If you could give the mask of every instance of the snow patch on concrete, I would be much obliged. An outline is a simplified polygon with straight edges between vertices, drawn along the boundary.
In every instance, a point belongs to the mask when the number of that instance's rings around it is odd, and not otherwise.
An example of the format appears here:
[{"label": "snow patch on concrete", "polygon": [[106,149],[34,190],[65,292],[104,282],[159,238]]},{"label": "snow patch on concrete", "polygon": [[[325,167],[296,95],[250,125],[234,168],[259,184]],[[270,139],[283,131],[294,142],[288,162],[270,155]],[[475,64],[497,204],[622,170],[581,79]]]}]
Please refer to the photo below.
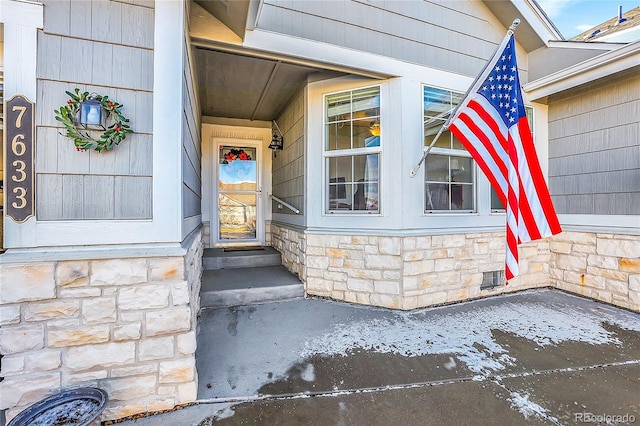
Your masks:
[{"label": "snow patch on concrete", "polygon": [[529,395],[523,395],[517,392],[510,392],[511,396],[507,399],[512,407],[518,411],[527,419],[532,416],[547,420],[551,420],[558,424],[558,419],[548,414],[547,410],[529,399]]},{"label": "snow patch on concrete", "polygon": [[603,344],[620,344],[619,340],[602,325],[607,322],[626,329],[640,331],[640,320],[636,317],[628,316],[607,308],[588,309],[564,303],[544,303],[536,302],[505,303],[497,306],[478,306],[474,309],[459,309],[453,312],[440,312],[432,310],[395,313],[392,317],[357,320],[353,322],[335,324],[330,332],[308,340],[299,354],[303,358],[319,354],[328,356],[339,355],[345,356],[354,350],[361,349],[379,353],[393,353],[408,357],[433,354],[455,354],[473,373],[486,374],[497,371],[514,364],[515,359],[509,355],[508,349],[497,342],[492,330],[499,330],[530,340],[540,347],[568,342],[579,342],[596,345]]},{"label": "snow patch on concrete", "polygon": [[225,407],[224,409],[220,410],[213,415],[212,417],[219,421],[224,419],[229,418],[235,415],[235,412],[232,407]]},{"label": "snow patch on concrete", "polygon": [[308,363],[302,372],[301,375],[302,380],[306,381],[307,382],[314,382],[316,379],[315,372],[315,368],[312,364]]},{"label": "snow patch on concrete", "polygon": [[[446,372],[449,366],[458,378],[467,368],[473,380],[479,382],[503,373],[518,361],[515,352],[504,342],[502,332],[530,340],[533,348],[541,352],[564,342],[582,342],[594,345],[621,344],[606,323],[635,332],[640,332],[640,315],[564,293],[542,290],[514,294],[438,308],[431,308],[404,312],[314,300],[300,300],[212,311],[199,326],[198,371],[201,384],[198,395],[203,399],[255,397],[266,384],[282,381],[309,380],[314,383],[321,379],[313,360],[322,357],[343,356],[362,351],[395,354],[408,357],[439,354],[440,368]],[[345,387],[344,380],[327,389],[316,388],[322,391],[337,391]],[[236,324],[231,333],[225,324]]]},{"label": "snow patch on concrete", "polygon": [[453,357],[449,357],[449,361],[443,365],[445,369],[450,370],[454,369],[457,365]]}]

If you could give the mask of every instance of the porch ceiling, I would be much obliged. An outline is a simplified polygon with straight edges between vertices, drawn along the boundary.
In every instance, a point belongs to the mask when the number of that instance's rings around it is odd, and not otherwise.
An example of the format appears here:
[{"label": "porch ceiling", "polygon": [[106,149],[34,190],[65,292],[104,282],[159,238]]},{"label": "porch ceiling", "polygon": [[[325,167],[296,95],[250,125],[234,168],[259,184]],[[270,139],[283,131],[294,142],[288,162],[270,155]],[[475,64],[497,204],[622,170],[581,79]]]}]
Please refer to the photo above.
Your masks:
[{"label": "porch ceiling", "polygon": [[[244,31],[239,31],[247,22],[247,14],[250,14],[250,2],[244,0],[229,2],[206,0],[190,1],[190,23],[189,28],[192,45],[195,51],[195,63],[199,98],[202,116],[221,118],[269,121],[276,119],[296,92],[308,81],[317,81],[350,74],[376,79],[388,78],[388,75],[346,67],[338,63],[328,63],[297,57],[289,56],[282,52],[261,50],[249,47],[244,44]],[[228,7],[221,7],[228,3]]]},{"label": "porch ceiling", "polygon": [[[290,63],[277,58],[256,57],[234,52],[229,52],[201,47],[197,47],[195,60],[197,65],[198,87],[202,113],[205,116],[270,121],[276,118],[294,94],[304,83],[309,75],[315,73],[319,75],[325,71],[319,68]],[[329,76],[334,77],[340,73],[332,72]]]}]

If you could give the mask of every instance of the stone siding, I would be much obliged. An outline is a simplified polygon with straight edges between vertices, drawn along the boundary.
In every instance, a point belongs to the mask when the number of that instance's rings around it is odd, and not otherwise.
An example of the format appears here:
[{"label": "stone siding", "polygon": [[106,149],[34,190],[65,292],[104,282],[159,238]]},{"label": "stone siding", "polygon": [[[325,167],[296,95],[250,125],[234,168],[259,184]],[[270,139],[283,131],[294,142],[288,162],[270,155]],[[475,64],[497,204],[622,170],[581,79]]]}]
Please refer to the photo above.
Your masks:
[{"label": "stone siding", "polygon": [[0,263],[2,282],[0,294],[0,350],[3,356],[1,374],[4,379],[0,385],[0,409],[7,409],[7,417],[12,418],[26,407],[60,389],[84,386],[97,386],[108,391],[110,402],[101,419],[115,419],[142,412],[169,409],[179,404],[195,401],[197,394],[197,376],[195,367],[196,327],[201,270],[202,239],[199,231],[184,256],[113,259],[84,259],[31,263]]},{"label": "stone siding", "polygon": [[551,253],[548,239],[520,245],[520,276],[509,282],[487,290],[480,290],[483,280],[483,272],[504,270],[504,233],[489,233],[416,236],[330,235],[304,233],[272,224],[274,247],[282,253],[284,266],[303,280],[307,294],[355,303],[397,309],[410,309],[460,301],[526,289],[551,286],[549,277]]},{"label": "stone siding", "polygon": [[189,303],[191,308],[192,322],[194,328],[197,324],[197,315],[200,309],[200,297],[201,281],[203,269],[203,264],[202,262],[204,250],[204,231],[202,225],[193,235],[194,239],[187,248],[187,252],[185,256],[185,278],[189,286]]},{"label": "stone siding", "polygon": [[570,232],[564,232],[552,238],[550,245],[551,255],[550,277],[553,284],[557,288],[635,311],[640,311],[640,238],[636,235],[620,235],[604,233]]},{"label": "stone siding", "polygon": [[269,228],[271,232],[269,233],[270,237],[270,245],[281,253],[282,263],[289,271],[297,275],[303,282],[306,280],[305,259],[306,246],[305,239],[305,234],[296,230],[271,223]]}]

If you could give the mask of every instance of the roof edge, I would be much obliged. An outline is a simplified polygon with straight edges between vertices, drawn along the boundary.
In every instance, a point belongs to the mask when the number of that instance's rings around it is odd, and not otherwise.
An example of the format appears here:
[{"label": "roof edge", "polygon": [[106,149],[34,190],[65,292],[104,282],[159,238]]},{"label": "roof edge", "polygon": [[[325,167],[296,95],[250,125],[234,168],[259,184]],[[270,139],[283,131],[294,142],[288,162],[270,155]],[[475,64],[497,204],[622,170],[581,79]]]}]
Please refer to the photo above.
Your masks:
[{"label": "roof edge", "polygon": [[[552,33],[558,40],[562,41],[566,40],[559,30],[555,25],[550,18],[542,8],[537,2],[536,0],[525,0],[540,18],[551,34]],[[558,41],[556,40],[549,40],[552,41]]]},{"label": "roof edge", "polygon": [[196,48],[212,50],[277,61],[281,61],[292,64],[331,71],[341,72],[349,74],[353,74],[368,78],[377,79],[387,79],[395,76],[392,74],[370,70],[349,65],[292,55],[279,53],[272,50],[262,49],[258,47],[252,47],[221,42],[195,36],[191,36],[191,45]]},{"label": "roof edge", "polygon": [[620,48],[597,56],[523,85],[523,90],[527,93],[530,100],[536,100],[595,80],[610,75],[632,68],[637,67],[640,62],[640,40],[626,45]]},{"label": "roof edge", "polygon": [[544,44],[548,46],[549,41],[565,40],[563,36],[544,11],[535,0],[510,0],[511,2],[522,15],[522,18],[526,20],[528,24]]},{"label": "roof edge", "polygon": [[611,51],[616,50],[631,43],[626,42],[592,42],[582,41],[564,40],[559,41],[549,41],[549,48],[564,48],[573,49],[596,50],[606,50]]}]

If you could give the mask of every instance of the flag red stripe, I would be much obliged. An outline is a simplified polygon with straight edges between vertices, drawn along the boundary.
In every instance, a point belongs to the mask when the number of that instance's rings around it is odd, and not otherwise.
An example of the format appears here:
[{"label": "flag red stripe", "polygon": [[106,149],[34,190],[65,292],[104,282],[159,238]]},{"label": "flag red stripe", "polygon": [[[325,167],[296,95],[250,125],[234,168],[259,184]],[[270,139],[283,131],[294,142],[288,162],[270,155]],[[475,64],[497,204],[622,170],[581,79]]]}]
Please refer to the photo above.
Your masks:
[{"label": "flag red stripe", "polygon": [[521,241],[526,242],[542,238],[536,219],[529,203],[529,198],[523,195],[526,195],[526,191],[522,183],[520,178],[520,192],[519,207],[522,221],[527,231],[528,236],[521,235],[523,232],[519,232]]},{"label": "flag red stripe", "polygon": [[519,162],[518,166],[519,174],[519,182],[521,190],[521,210],[523,214],[523,223],[528,232],[527,238],[521,238],[522,241],[536,240],[548,233],[548,227],[543,214],[541,214],[541,208],[538,196],[535,190],[535,184],[533,178],[527,165],[527,157],[524,149],[524,145],[533,144],[530,131],[525,117],[518,121],[518,125],[512,127],[510,133],[512,136],[514,147],[519,151]]},{"label": "flag red stripe", "polygon": [[[528,166],[532,160],[530,156],[533,152],[534,157],[533,161],[537,163],[537,157],[533,148],[533,142],[526,118],[523,118],[518,125],[518,129],[523,128],[521,132],[517,132],[515,125],[513,129],[514,142],[521,152],[520,171],[521,183],[524,188],[524,195],[522,208],[524,212],[529,213],[525,217],[525,224],[533,240],[549,236],[553,234],[548,218],[547,210],[550,206],[552,214],[557,220],[542,172],[538,165],[537,170],[539,176],[535,177],[530,174]],[[547,203],[546,207],[544,200],[546,197]]]},{"label": "flag red stripe", "polygon": [[466,149],[468,147],[479,156],[483,158],[482,164],[486,165],[485,173],[493,175],[500,186],[501,190],[506,194],[507,190],[506,172],[507,168],[505,160],[507,155],[492,155],[491,151],[487,150],[486,143],[476,144],[472,143],[480,137],[486,138],[486,142],[493,136],[485,136],[484,132],[480,131],[477,125],[481,124],[485,131],[488,127],[482,122],[478,121],[478,116],[472,111],[468,110],[469,114],[465,113],[460,115],[460,119],[456,123],[455,127],[457,131],[454,135],[464,144]]},{"label": "flag red stripe", "polygon": [[[507,186],[506,175],[506,167],[503,161],[491,156],[484,148],[483,144],[474,145],[468,137],[475,138],[476,136],[467,125],[467,116],[461,115],[460,124],[464,124],[464,126],[450,125],[450,129],[457,138],[470,153],[488,178],[494,188],[498,188],[496,191],[503,205],[506,206],[506,190]],[[478,151],[482,147],[482,152]]]},{"label": "flag red stripe", "polygon": [[[527,165],[533,180],[533,188],[535,191],[551,233],[550,235],[554,235],[561,232],[561,227],[543,174],[539,162],[533,141],[530,136],[527,141],[522,143]],[[528,124],[525,117],[518,122],[518,126],[521,136],[523,133],[522,127],[525,127],[528,132],[523,134],[531,135]]]},{"label": "flag red stripe", "polygon": [[[458,117],[459,121],[463,122],[466,128],[452,124],[450,128],[476,161],[490,181],[502,203],[506,208],[507,176],[507,168],[506,163],[507,159],[506,148],[507,142],[504,135],[509,131],[499,118],[489,112],[495,111],[483,96],[477,96],[468,103],[468,107]],[[493,144],[494,139],[500,141],[499,145]],[[480,143],[477,148],[474,143],[477,139]]]},{"label": "flag red stripe", "polygon": [[518,170],[518,151],[511,137],[509,137],[508,154],[508,179],[509,183],[508,190],[507,222],[506,237],[506,242],[505,265],[507,265],[511,274],[515,276],[519,273],[518,256],[517,246],[520,241],[520,214],[519,210],[520,190],[519,182],[520,178]]},{"label": "flag red stripe", "polygon": [[[502,175],[506,176],[507,172],[506,159],[506,151],[497,152],[496,147],[493,143],[492,145],[491,139],[496,137],[496,134],[488,134],[476,124],[468,114],[461,114],[459,119],[465,123],[485,149],[487,154],[493,159]],[[486,124],[493,132],[496,128],[490,124],[494,122],[489,115],[483,110],[479,111],[475,110],[482,121],[481,123]]]},{"label": "flag red stripe", "polygon": [[[496,152],[487,136],[480,130],[471,117],[465,113],[459,116],[460,121],[466,125],[468,130],[475,138],[479,139],[485,152],[481,154],[471,140],[466,136],[467,132],[455,126],[455,130],[450,128],[476,161],[484,172],[494,187],[502,188],[497,193],[505,206],[506,197],[502,187],[506,189],[506,180],[498,178],[507,176],[506,166],[503,160]],[[493,160],[490,165],[488,160]],[[502,181],[505,185],[500,185]]]},{"label": "flag red stripe", "polygon": [[506,156],[508,148],[508,142],[505,136],[507,131],[506,126],[503,130],[504,125],[501,126],[501,121],[489,113],[489,111],[495,112],[492,106],[487,103],[485,98],[481,96],[477,96],[475,99],[469,102],[469,108],[477,112],[480,117],[491,129],[495,138],[499,143],[502,148],[502,153],[498,155],[495,148],[497,148],[494,143],[490,143],[491,149],[498,157]]}]

